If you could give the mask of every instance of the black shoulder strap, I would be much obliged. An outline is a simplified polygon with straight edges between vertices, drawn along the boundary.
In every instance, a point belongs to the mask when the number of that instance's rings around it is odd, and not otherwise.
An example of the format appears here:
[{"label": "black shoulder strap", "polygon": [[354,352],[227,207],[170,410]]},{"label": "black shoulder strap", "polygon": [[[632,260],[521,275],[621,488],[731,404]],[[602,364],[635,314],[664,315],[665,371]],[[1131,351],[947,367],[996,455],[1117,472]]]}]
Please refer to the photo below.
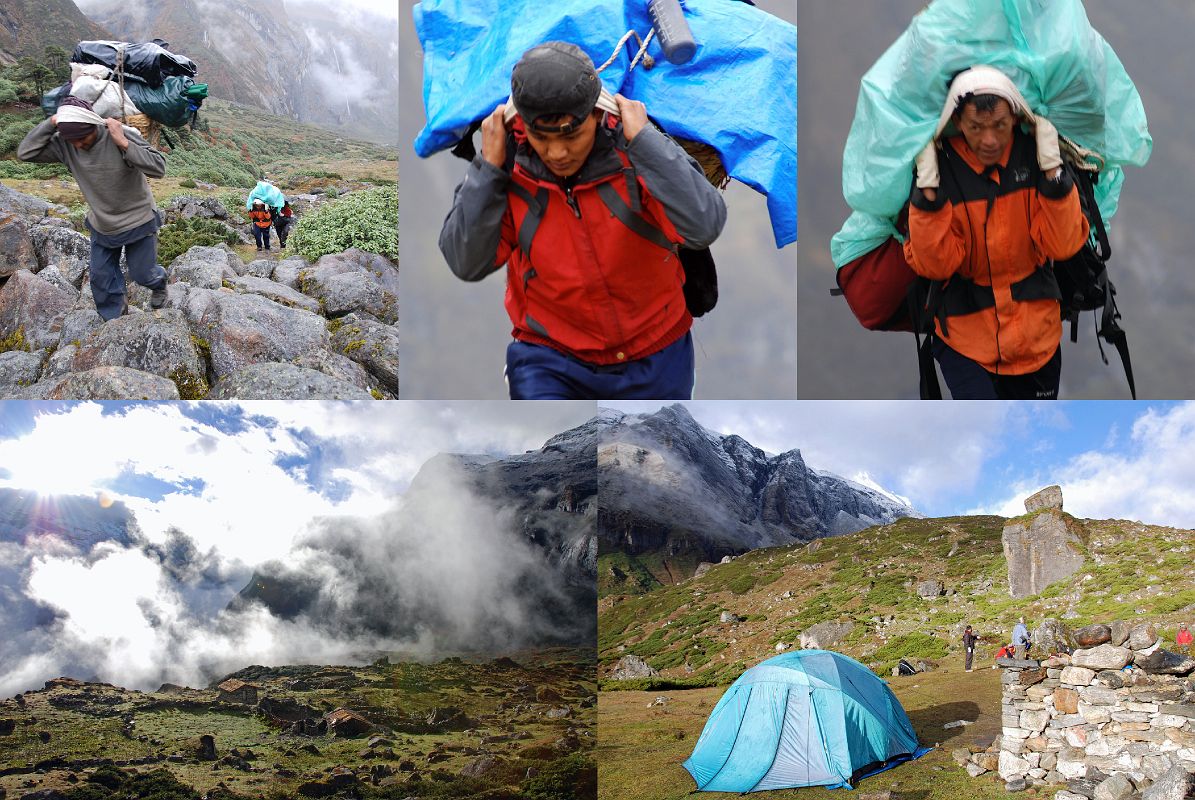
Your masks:
[{"label": "black shoulder strap", "polygon": [[549,198],[549,190],[542,186],[534,196],[525,188],[512,180],[508,185],[508,190],[522,199],[529,206],[517,233],[519,246],[523,253],[529,257],[534,237],[546,211]]}]

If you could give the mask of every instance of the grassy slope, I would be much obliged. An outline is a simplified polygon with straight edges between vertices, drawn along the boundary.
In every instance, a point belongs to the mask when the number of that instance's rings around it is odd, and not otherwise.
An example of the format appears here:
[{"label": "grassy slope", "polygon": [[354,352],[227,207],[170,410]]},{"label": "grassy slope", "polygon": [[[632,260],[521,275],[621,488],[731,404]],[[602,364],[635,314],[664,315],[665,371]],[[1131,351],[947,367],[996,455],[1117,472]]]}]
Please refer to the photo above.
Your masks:
[{"label": "grassy slope", "polygon": [[[398,170],[396,151],[375,144],[344,139],[332,132],[215,99],[206,102],[200,115],[208,130],[178,132],[168,129],[165,135],[179,147],[173,149],[163,140],[169,172],[164,179],[149,181],[159,204],[178,194],[218,194],[233,189],[242,193],[252,186],[258,169],[268,175],[285,192],[302,192],[330,184],[363,183],[379,185],[396,183]],[[4,178],[4,183],[12,188],[69,206],[82,203],[82,198],[69,176],[64,177]],[[42,119],[41,111],[11,107],[0,111],[0,128],[18,119],[30,128]],[[207,191],[179,186],[186,179],[218,184],[215,191]],[[0,158],[13,159],[11,151]]]},{"label": "grassy slope", "polygon": [[[694,784],[680,765],[686,759],[722,689],[745,669],[775,653],[775,642],[793,643],[800,632],[821,621],[854,621],[855,631],[836,649],[871,664],[884,675],[899,656],[941,657],[940,671],[888,681],[909,713],[923,745],[942,744],[945,749],[863,782],[861,790],[895,789],[902,800],[944,800],[965,797],[986,800],[1007,796],[996,780],[971,780],[950,760],[949,749],[986,744],[999,729],[999,675],[990,669],[963,672],[958,637],[964,624],[971,623],[983,637],[976,663],[985,668],[1017,616],[1024,614],[1032,623],[1073,612],[1070,626],[1140,616],[1156,622],[1171,642],[1178,622],[1195,610],[1195,583],[1188,570],[1195,532],[1122,521],[1083,521],[1087,562],[1075,576],[1050,587],[1038,597],[1020,601],[1009,598],[1001,540],[1002,517],[962,517],[924,520],[909,519],[804,547],[758,550],[713,568],[705,576],[638,596],[606,597],[599,602],[599,659],[603,676],[626,652],[642,655],[669,680],[685,680],[714,688],[602,692],[599,703],[601,798],[637,800],[669,800],[686,796]],[[956,593],[932,601],[917,597],[915,585],[935,577]],[[837,796],[819,788],[759,795],[807,800]],[[976,722],[963,730],[945,731],[941,725],[956,718]],[[718,622],[723,609],[746,619],[737,623]],[[665,707],[648,707],[649,701],[662,694],[672,699]]]},{"label": "grassy slope", "polygon": [[[594,695],[592,652],[559,649],[515,654],[518,668],[449,660],[429,665],[405,663],[364,667],[280,668],[251,681],[262,688],[261,696],[294,699],[324,712],[343,706],[358,710],[373,720],[426,714],[436,707],[457,707],[481,724],[473,731],[414,734],[381,732],[394,742],[395,758],[361,759],[367,736],[347,738],[293,736],[271,727],[244,707],[217,707],[214,691],[204,691],[196,708],[178,702],[179,696],[88,685],[86,709],[71,701],[81,693],[73,687],[26,693],[24,709],[11,700],[0,701],[0,717],[18,720],[14,734],[0,737],[0,769],[32,765],[51,758],[128,760],[184,752],[186,739],[203,734],[214,735],[219,758],[234,748],[252,750],[256,755],[251,773],[223,764],[188,759],[161,763],[143,769],[166,767],[180,780],[202,792],[221,784],[247,796],[262,797],[275,791],[291,794],[300,783],[324,776],[331,767],[382,764],[397,768],[402,761],[413,761],[416,770],[446,786],[481,751],[492,752],[509,765],[488,778],[492,784],[517,789],[528,767],[542,769],[563,754],[553,745],[572,730],[593,731],[597,711],[581,703]],[[26,771],[0,778],[0,786],[11,794],[31,778],[38,781],[37,788],[66,788],[71,771],[81,776],[84,771],[52,768],[33,774]],[[330,687],[297,692],[288,688],[298,669],[318,684],[320,675],[333,676]],[[562,699],[540,703],[522,696],[521,687],[552,687]],[[481,736],[516,732],[521,738],[479,748]],[[546,709],[569,705],[571,718],[548,719]],[[134,738],[125,737],[121,731],[125,714],[134,719]],[[51,734],[48,743],[38,739],[41,731]],[[587,750],[584,735],[576,747]],[[318,754],[301,749],[314,744]]]}]

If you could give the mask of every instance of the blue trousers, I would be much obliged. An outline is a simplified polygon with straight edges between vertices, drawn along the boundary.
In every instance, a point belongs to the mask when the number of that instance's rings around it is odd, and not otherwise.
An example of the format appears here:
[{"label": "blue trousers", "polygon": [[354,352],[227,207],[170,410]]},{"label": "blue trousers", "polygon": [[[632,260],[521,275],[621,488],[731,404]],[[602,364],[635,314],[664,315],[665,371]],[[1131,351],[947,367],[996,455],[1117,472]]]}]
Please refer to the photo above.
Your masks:
[{"label": "blue trousers", "polygon": [[252,227],[256,242],[256,246],[260,249],[264,246],[265,249],[270,249],[270,226],[263,228],[253,224]]},{"label": "blue trousers", "polygon": [[505,373],[511,399],[566,399],[589,400],[612,399],[691,399],[695,380],[695,359],[691,332],[655,354],[625,364],[606,366],[589,364],[546,346],[515,341],[508,346]]},{"label": "blue trousers", "polygon": [[1057,400],[1060,382],[1061,364],[1061,346],[1041,369],[1025,375],[998,375],[990,373],[974,361],[960,354],[935,337],[933,344],[933,351],[951,395],[954,400],[997,399],[1004,400],[1023,399]]},{"label": "blue trousers", "polygon": [[123,248],[130,279],[153,290],[166,287],[166,272],[157,262],[157,231],[161,222],[156,218],[140,226],[114,235],[102,234],[89,227],[91,238],[89,269],[89,279],[98,314],[106,321],[119,317],[125,306],[126,282],[120,267],[121,252]]}]

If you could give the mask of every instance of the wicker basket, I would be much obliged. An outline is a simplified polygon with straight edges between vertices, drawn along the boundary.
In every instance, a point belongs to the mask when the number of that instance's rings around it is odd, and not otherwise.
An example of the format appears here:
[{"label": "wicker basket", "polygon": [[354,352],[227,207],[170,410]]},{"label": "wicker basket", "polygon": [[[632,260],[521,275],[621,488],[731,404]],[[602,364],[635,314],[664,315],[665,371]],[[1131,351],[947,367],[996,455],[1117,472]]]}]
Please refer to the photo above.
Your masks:
[{"label": "wicker basket", "polygon": [[161,130],[161,125],[157,121],[150,119],[146,114],[137,114],[126,117],[123,123],[136,129],[149,143],[153,147],[157,148],[159,145]]},{"label": "wicker basket", "polygon": [[725,169],[716,150],[712,147],[706,144],[678,137],[674,138],[689,155],[693,157],[702,168],[709,182],[720,190],[725,188],[731,179]]}]

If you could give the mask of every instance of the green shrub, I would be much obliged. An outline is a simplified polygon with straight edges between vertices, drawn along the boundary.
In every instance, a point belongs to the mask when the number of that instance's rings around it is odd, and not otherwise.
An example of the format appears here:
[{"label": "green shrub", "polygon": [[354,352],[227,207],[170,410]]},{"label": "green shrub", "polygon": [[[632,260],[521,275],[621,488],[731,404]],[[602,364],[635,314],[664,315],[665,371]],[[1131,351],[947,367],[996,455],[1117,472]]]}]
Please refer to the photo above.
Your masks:
[{"label": "green shrub", "polygon": [[525,780],[521,788],[524,795],[530,800],[580,800],[597,797],[597,771],[595,762],[584,753],[573,753],[544,766],[536,775]]},{"label": "green shrub", "polygon": [[297,253],[311,261],[331,253],[339,253],[352,247],[398,259],[398,197],[396,188],[386,187],[350,194],[334,202],[328,202],[298,220],[288,241]]},{"label": "green shrub", "polygon": [[212,220],[197,217],[190,219],[181,219],[163,226],[159,232],[159,262],[167,266],[193,246],[213,246],[223,243],[231,245],[239,241],[237,235],[219,223]]},{"label": "green shrub", "polygon": [[[12,160],[0,160],[0,179],[31,179],[44,180],[68,176],[69,172],[64,164],[52,163],[35,163]],[[12,147],[19,143],[19,137]]]},{"label": "green shrub", "polygon": [[190,178],[186,178],[179,182],[179,186],[182,188],[196,188],[196,182]]},{"label": "green shrub", "polygon": [[875,661],[894,662],[904,658],[941,658],[947,656],[948,648],[944,641],[930,634],[916,632],[896,637],[877,650],[874,656]]}]

